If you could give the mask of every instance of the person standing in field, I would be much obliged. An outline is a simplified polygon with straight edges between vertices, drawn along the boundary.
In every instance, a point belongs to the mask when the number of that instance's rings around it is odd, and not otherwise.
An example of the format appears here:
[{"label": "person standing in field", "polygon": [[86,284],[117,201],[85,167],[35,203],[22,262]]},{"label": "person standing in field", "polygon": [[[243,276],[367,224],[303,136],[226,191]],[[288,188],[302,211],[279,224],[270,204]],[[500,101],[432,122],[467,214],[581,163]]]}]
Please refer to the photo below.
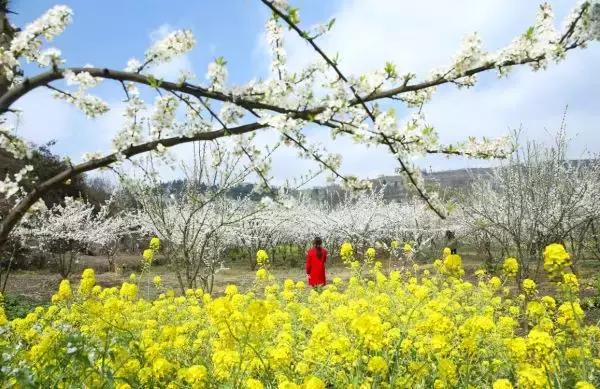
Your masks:
[{"label": "person standing in field", "polygon": [[313,247],[309,249],[306,255],[306,272],[309,285],[314,286],[322,286],[326,284],[325,269],[325,265],[327,257],[327,250],[322,247],[322,240],[320,237],[316,237],[313,242]]},{"label": "person standing in field", "polygon": [[446,247],[450,248],[451,252],[451,254],[457,254],[458,242],[453,231],[447,230],[446,233],[446,241],[447,239]]}]

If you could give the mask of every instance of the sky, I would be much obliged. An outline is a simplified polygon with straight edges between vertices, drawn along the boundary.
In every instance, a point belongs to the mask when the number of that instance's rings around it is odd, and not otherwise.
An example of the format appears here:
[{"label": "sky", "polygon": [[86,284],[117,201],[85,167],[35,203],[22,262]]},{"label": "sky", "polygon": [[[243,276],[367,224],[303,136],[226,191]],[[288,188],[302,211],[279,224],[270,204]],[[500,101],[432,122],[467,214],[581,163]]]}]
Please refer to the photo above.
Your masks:
[{"label": "sky", "polygon": [[[197,82],[203,82],[207,66],[215,57],[222,56],[228,61],[229,84],[234,85],[269,76],[269,58],[264,33],[264,25],[270,12],[258,0],[202,1],[173,0],[101,1],[74,0],[61,2],[74,10],[74,22],[51,45],[60,48],[68,66],[92,65],[120,69],[133,57],[141,58],[152,42],[175,29],[192,29],[198,43],[192,52],[154,70],[164,80],[176,79],[179,70],[186,69],[197,75]],[[334,30],[318,42],[328,53],[339,53],[341,70],[350,75],[382,68],[386,61],[394,61],[399,71],[427,75],[432,69],[448,63],[459,48],[464,37],[475,30],[481,33],[486,50],[496,50],[508,44],[532,24],[540,2],[532,0],[421,0],[417,1],[375,0],[290,1],[299,8],[303,27],[336,18]],[[443,143],[459,141],[470,135],[499,137],[520,128],[521,138],[549,143],[559,126],[567,106],[567,131],[572,140],[570,156],[576,158],[600,151],[600,78],[598,72],[600,61],[600,42],[593,42],[587,49],[572,51],[565,61],[544,71],[534,72],[528,67],[517,68],[506,78],[498,79],[495,73],[484,74],[473,89],[461,89],[448,85],[440,87],[424,110],[429,121],[437,130]],[[94,93],[110,103],[113,109],[101,118],[90,120],[65,102],[53,99],[47,90],[38,90],[16,103],[24,112],[18,128],[19,134],[39,144],[55,139],[54,152],[78,161],[85,151],[110,151],[110,141],[120,127],[123,95],[120,84],[104,82]],[[342,172],[368,178],[394,173],[396,166],[393,158],[378,148],[366,148],[349,140],[332,141],[323,132],[311,131],[312,139],[325,143],[329,150],[343,154]],[[274,155],[272,175],[279,181],[301,174],[315,164],[297,158],[295,151],[283,148]],[[12,0],[13,24],[24,25],[33,20],[57,2],[46,0]],[[439,170],[488,165],[488,162],[460,158],[420,157],[415,162],[424,169]],[[296,36],[285,34],[289,66],[295,70],[315,58],[315,54]],[[575,1],[552,1],[559,27]],[[190,155],[190,146],[180,146],[174,153],[186,160]],[[278,135],[267,132],[260,136],[261,142],[273,139]],[[27,67],[28,74],[35,74],[39,69]]]}]

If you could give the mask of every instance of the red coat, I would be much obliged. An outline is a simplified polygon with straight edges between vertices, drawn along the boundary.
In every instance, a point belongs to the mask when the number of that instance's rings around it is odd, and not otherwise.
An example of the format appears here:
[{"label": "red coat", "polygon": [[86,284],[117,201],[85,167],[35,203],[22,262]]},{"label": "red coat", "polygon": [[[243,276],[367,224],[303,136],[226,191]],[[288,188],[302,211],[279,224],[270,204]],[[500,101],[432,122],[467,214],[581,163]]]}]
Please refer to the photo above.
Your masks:
[{"label": "red coat", "polygon": [[314,247],[307,251],[306,258],[306,273],[308,276],[308,281],[311,286],[324,285],[326,284],[325,269],[325,264],[327,257],[327,251],[325,248],[321,248],[321,253],[320,258],[317,253],[317,249]]}]

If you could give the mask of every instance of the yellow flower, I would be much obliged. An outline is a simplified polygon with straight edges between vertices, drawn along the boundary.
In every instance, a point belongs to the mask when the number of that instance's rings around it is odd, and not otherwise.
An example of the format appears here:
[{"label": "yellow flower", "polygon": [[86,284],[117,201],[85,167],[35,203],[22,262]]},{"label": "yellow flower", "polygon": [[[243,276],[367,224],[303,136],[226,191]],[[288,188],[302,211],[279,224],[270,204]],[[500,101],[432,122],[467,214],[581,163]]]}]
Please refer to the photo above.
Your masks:
[{"label": "yellow flower", "polygon": [[232,296],[238,293],[238,289],[236,285],[232,284],[230,284],[226,286],[225,291],[225,295],[230,296]]},{"label": "yellow flower", "polygon": [[569,273],[564,273],[563,276],[563,283],[565,291],[569,293],[575,294],[579,292],[579,282],[575,274]]},{"label": "yellow flower", "polygon": [[556,301],[553,297],[549,296],[543,296],[541,300],[542,304],[543,303],[547,310],[552,311],[554,311],[556,308]]},{"label": "yellow flower", "polygon": [[129,300],[133,300],[136,298],[138,289],[136,284],[135,284],[124,282],[121,287],[119,294],[123,299]]},{"label": "yellow flower", "polygon": [[407,254],[412,253],[413,249],[413,248],[409,243],[405,243],[403,247],[403,250],[405,254]]},{"label": "yellow flower", "polygon": [[163,358],[157,358],[152,364],[152,371],[155,378],[160,379],[164,378],[165,376],[169,375],[173,368],[172,364],[165,359]]},{"label": "yellow flower", "polygon": [[325,389],[326,387],[324,382],[319,378],[314,376],[311,376],[306,379],[305,378],[304,387],[306,389]]},{"label": "yellow flower", "polygon": [[58,303],[58,302],[70,299],[72,295],[72,292],[69,280],[64,279],[60,283],[58,292],[52,296],[52,303]]},{"label": "yellow flower", "polygon": [[453,277],[460,278],[464,273],[462,266],[462,261],[460,256],[456,254],[450,254],[445,257],[442,263],[441,271],[445,274]]},{"label": "yellow flower", "polygon": [[489,281],[490,286],[492,286],[492,288],[497,289],[501,287],[502,285],[502,281],[497,277],[492,277]]},{"label": "yellow flower", "polygon": [[259,266],[265,266],[268,261],[269,257],[266,251],[261,249],[262,250],[258,250],[256,254],[256,261]]},{"label": "yellow flower", "polygon": [[154,250],[150,249],[145,249],[143,252],[143,259],[146,264],[150,264],[153,262],[154,256]]},{"label": "yellow flower", "polygon": [[497,379],[493,384],[493,389],[511,389],[514,387],[508,379]]},{"label": "yellow flower", "polygon": [[400,244],[399,243],[397,240],[392,240],[390,244],[391,249],[396,250],[394,249],[398,249]]},{"label": "yellow flower", "polygon": [[365,260],[368,262],[375,260],[376,252],[375,248],[371,247],[367,249],[365,253]]},{"label": "yellow flower", "polygon": [[89,294],[92,290],[95,285],[95,274],[93,269],[89,268],[88,268],[83,271],[82,275],[82,279],[78,290],[80,294]]},{"label": "yellow flower", "polygon": [[383,357],[379,356],[373,356],[375,357],[371,357],[368,363],[368,370],[373,373],[379,375],[384,375],[386,374],[388,369],[388,365],[386,361]]},{"label": "yellow flower", "polygon": [[544,259],[544,269],[552,276],[557,276],[563,271],[565,267],[571,266],[571,257],[562,244],[553,243],[547,246],[544,251],[543,255]]},{"label": "yellow flower", "polygon": [[595,386],[592,384],[586,381],[578,381],[575,386],[575,389],[595,389]]},{"label": "yellow flower", "polygon": [[268,275],[268,273],[266,269],[265,268],[261,268],[256,271],[256,277],[259,279],[263,280],[267,279]]},{"label": "yellow flower", "polygon": [[158,237],[154,237],[150,240],[149,247],[150,249],[154,251],[158,251],[160,248],[160,240]]},{"label": "yellow flower", "polygon": [[438,368],[439,376],[442,382],[446,383],[451,386],[455,386],[458,381],[457,368],[455,363],[448,359],[441,359],[438,364]]},{"label": "yellow flower", "polygon": [[443,258],[447,257],[447,256],[451,255],[451,249],[449,247],[445,247],[442,252],[443,256]]},{"label": "yellow flower", "polygon": [[352,245],[348,242],[345,242],[341,245],[340,250],[340,254],[341,258],[344,263],[349,263],[353,261],[354,261],[354,254]]},{"label": "yellow flower", "polygon": [[192,386],[202,384],[205,380],[207,376],[207,370],[205,366],[199,365],[193,365],[188,368],[182,369],[179,374],[186,382]]},{"label": "yellow flower", "polygon": [[157,287],[159,287],[160,286],[162,281],[160,276],[158,275],[157,275],[153,277],[153,284]]},{"label": "yellow flower", "polygon": [[502,269],[505,275],[509,277],[515,277],[517,274],[519,267],[518,261],[517,259],[513,257],[508,257],[510,258],[506,258],[503,264]]},{"label": "yellow flower", "polygon": [[263,389],[264,387],[264,385],[259,381],[253,378],[248,378],[245,383],[245,387],[248,389]]},{"label": "yellow flower", "polygon": [[528,295],[533,295],[536,291],[536,284],[533,280],[529,279],[525,279],[524,281],[523,279],[522,285],[523,291]]},{"label": "yellow flower", "polygon": [[540,330],[533,328],[529,333],[527,339],[527,349],[529,354],[537,361],[543,363],[549,363],[553,357],[555,346],[554,341],[552,337],[548,332]]},{"label": "yellow flower", "polygon": [[544,368],[537,368],[525,363],[517,373],[518,377],[518,387],[526,389],[540,389],[548,387],[547,377]]}]

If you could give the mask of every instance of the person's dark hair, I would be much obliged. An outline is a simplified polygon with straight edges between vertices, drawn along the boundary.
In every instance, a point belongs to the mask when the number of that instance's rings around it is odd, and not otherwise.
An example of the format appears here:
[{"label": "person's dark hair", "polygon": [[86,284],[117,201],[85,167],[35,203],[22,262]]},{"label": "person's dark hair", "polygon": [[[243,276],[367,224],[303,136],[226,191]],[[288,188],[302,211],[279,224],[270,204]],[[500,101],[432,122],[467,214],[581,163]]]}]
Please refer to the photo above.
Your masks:
[{"label": "person's dark hair", "polygon": [[322,257],[322,239],[319,237],[315,237],[315,238],[313,241],[313,246],[315,247],[317,256],[320,260]]}]

